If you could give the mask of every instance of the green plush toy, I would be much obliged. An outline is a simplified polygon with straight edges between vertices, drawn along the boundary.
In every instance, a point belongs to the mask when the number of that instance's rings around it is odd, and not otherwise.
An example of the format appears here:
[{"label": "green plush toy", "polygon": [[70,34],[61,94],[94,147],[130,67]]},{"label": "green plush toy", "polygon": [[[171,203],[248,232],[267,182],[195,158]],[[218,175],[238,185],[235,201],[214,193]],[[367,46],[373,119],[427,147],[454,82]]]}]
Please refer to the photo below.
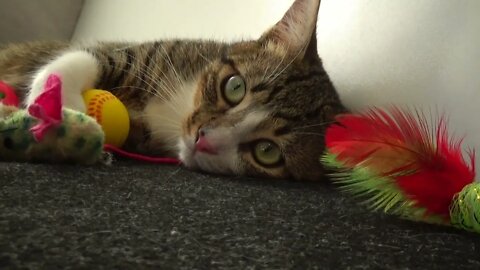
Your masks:
[{"label": "green plush toy", "polygon": [[37,140],[31,129],[39,124],[40,120],[34,117],[25,110],[16,109],[12,107],[4,107],[2,113],[3,117],[0,121],[0,160],[5,161],[38,162],[69,162],[83,164],[93,164],[102,160],[103,154],[104,134],[99,124],[97,124],[96,120],[82,113],[67,109],[62,110],[63,119],[59,124],[49,129],[44,135],[41,140]]},{"label": "green plush toy", "polygon": [[0,104],[0,161],[38,162],[66,162],[80,164],[93,164],[104,161],[105,156],[103,151],[105,135],[101,127],[94,118],[80,112],[62,108],[61,97],[61,82],[58,76],[52,75],[47,81],[44,92],[26,109],[20,109],[16,107]]}]

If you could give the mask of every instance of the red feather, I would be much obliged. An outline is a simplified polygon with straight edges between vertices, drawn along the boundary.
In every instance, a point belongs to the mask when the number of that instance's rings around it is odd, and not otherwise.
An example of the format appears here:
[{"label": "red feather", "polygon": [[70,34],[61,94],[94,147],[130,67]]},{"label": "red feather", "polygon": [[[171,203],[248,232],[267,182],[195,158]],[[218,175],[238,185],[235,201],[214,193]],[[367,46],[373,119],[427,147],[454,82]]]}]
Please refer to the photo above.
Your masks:
[{"label": "red feather", "polygon": [[351,114],[344,115],[337,117],[338,123],[331,126],[326,132],[326,144],[329,152],[333,154],[348,167],[352,168],[357,166],[366,167],[379,175],[393,177],[398,186],[407,197],[415,202],[416,206],[426,208],[428,213],[444,215],[448,216],[450,203],[454,196],[466,185],[472,182],[475,176],[474,159],[473,152],[470,156],[470,164],[466,163],[461,148],[461,141],[452,141],[448,135],[445,122],[442,117],[435,129],[430,128],[424,116],[418,112],[414,114],[394,107],[390,110],[373,109],[364,114],[355,115]]}]

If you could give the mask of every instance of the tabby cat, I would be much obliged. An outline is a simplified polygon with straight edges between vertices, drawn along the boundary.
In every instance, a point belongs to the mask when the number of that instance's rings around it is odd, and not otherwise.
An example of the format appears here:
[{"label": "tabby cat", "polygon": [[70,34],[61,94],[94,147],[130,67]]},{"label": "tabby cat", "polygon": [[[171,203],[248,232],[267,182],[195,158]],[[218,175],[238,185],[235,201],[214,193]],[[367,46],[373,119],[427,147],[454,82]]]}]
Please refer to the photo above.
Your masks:
[{"label": "tabby cat", "polygon": [[229,44],[219,42],[196,40],[171,40],[143,43],[99,43],[92,45],[84,45],[55,42],[38,42],[5,46],[0,52],[0,79],[19,89],[18,95],[29,105],[41,91],[48,75],[52,73],[60,74],[63,79],[63,101],[65,106],[85,112],[81,91],[91,88],[99,88],[111,91],[128,107],[131,120],[131,132],[125,146],[128,150],[151,154],[178,156],[186,167],[215,173],[312,180],[322,179],[323,172],[318,160],[324,148],[324,131],[335,115],[345,110],[318,56],[316,40],[316,24],[320,0],[296,0],[281,20],[257,40],[236,42]]}]

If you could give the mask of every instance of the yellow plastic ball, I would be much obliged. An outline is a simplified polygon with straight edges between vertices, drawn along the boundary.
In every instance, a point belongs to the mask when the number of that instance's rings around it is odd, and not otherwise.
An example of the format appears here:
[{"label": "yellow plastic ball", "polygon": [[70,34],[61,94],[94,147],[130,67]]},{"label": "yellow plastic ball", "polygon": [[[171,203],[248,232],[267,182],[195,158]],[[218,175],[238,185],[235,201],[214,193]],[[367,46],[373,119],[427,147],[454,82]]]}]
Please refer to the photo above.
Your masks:
[{"label": "yellow plastic ball", "polygon": [[86,106],[88,115],[96,119],[102,128],[105,134],[105,143],[119,147],[123,145],[127,138],[129,133],[130,123],[128,112],[126,108],[122,102],[110,92],[104,90],[92,89],[83,92],[83,96]]}]

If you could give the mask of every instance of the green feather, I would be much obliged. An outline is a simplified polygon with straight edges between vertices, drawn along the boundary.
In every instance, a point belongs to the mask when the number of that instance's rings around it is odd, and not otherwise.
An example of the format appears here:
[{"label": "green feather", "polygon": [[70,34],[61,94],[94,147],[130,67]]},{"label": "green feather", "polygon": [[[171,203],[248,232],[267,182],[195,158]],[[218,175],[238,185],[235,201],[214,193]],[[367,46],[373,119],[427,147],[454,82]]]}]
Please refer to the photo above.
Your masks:
[{"label": "green feather", "polygon": [[410,220],[423,221],[433,223],[442,224],[446,223],[445,219],[438,216],[426,215],[426,209],[420,208],[415,206],[415,202],[406,197],[398,187],[392,177],[377,175],[368,168],[358,165],[352,168],[348,168],[345,164],[338,160],[336,155],[328,152],[320,158],[322,163],[326,168],[335,171],[329,175],[334,182],[340,185],[340,190],[347,193],[352,194],[363,199],[363,204],[365,204],[371,209],[376,211],[381,210],[387,213],[397,215]]},{"label": "green feather", "polygon": [[475,182],[464,187],[462,191],[456,195],[454,199],[450,210],[451,222],[453,226],[480,233],[480,183]]}]

